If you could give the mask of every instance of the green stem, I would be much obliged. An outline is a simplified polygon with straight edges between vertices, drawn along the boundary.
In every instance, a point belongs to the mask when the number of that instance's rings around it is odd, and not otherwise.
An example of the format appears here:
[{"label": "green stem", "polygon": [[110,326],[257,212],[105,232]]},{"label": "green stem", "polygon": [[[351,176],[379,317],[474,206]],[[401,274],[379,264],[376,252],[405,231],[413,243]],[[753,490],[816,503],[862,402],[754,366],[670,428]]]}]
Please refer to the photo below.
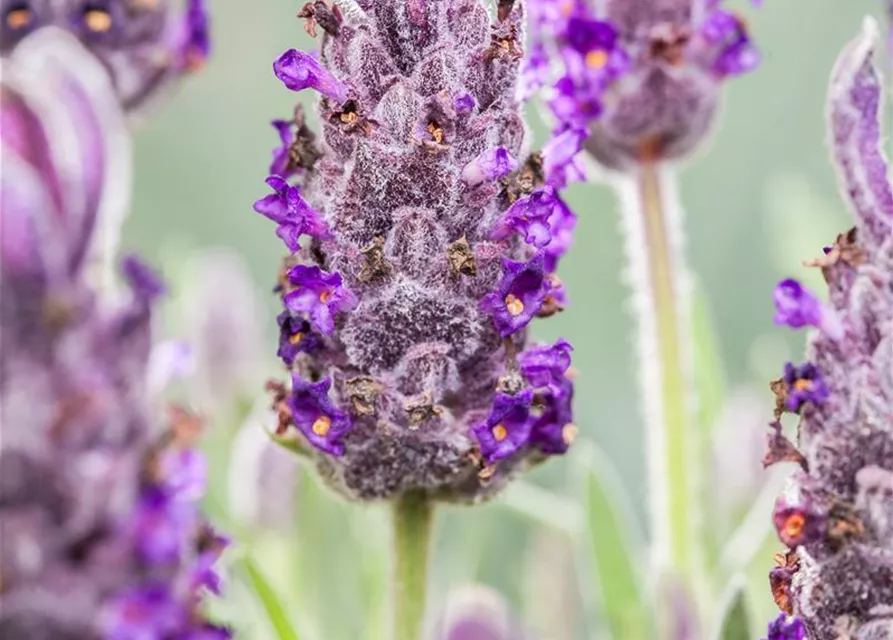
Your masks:
[{"label": "green stem", "polygon": [[641,209],[650,311],[654,320],[651,327],[642,325],[644,331],[652,330],[655,335],[642,337],[651,346],[658,362],[646,366],[657,366],[659,373],[659,389],[645,389],[646,393],[659,393],[660,415],[651,418],[654,423],[650,428],[658,431],[648,434],[660,444],[651,454],[663,458],[651,461],[652,476],[649,480],[650,491],[661,492],[659,502],[661,508],[652,510],[652,530],[660,547],[659,556],[679,576],[691,573],[693,558],[692,470],[691,443],[693,425],[687,410],[687,391],[680,317],[685,304],[684,291],[680,291],[678,274],[684,266],[675,252],[668,224],[669,212],[665,203],[666,194],[662,194],[658,167],[652,163],[644,163],[640,168],[638,183]]},{"label": "green stem", "polygon": [[422,492],[410,492],[402,496],[394,503],[392,512],[394,539],[394,580],[395,640],[421,640],[423,631],[427,588],[428,555],[433,528],[434,506]]}]

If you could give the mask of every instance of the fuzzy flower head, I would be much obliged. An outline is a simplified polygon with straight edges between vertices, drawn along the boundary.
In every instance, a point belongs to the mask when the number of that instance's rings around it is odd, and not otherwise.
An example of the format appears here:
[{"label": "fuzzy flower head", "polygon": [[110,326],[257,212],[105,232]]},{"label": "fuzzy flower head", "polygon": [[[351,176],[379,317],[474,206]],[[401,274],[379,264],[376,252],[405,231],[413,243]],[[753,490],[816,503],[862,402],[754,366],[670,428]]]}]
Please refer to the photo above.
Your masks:
[{"label": "fuzzy flower head", "polygon": [[[791,549],[770,577],[774,597],[785,614],[797,615],[798,623],[781,616],[770,631],[770,638],[836,638],[842,633],[854,638],[886,638],[893,623],[893,566],[890,543],[893,538],[893,333],[893,187],[882,147],[879,117],[883,85],[873,62],[878,26],[867,18],[861,33],[841,54],[831,79],[828,104],[829,142],[841,189],[856,224],[810,265],[821,268],[830,295],[826,306],[792,280],[783,282],[775,292],[776,321],[795,328],[811,326],[806,365],[786,365],[784,377],[771,384],[776,396],[776,416],[765,462],[796,461],[799,466],[772,515],[781,541]],[[786,411],[800,413],[797,444],[783,437],[778,419]]]},{"label": "fuzzy flower head", "polygon": [[[94,58],[71,35],[40,33],[23,40],[11,57],[4,60],[0,105],[3,172],[0,199],[2,313],[0,317],[0,421],[3,425],[0,460],[4,480],[0,485],[0,572],[3,578],[3,606],[0,612],[0,638],[74,638],[193,637],[212,631],[225,638],[229,632],[208,622],[200,607],[206,584],[220,585],[212,565],[223,548],[197,507],[205,489],[206,465],[195,447],[201,420],[186,410],[172,408],[166,419],[150,411],[147,366],[152,351],[151,324],[154,306],[165,287],[156,273],[132,255],[120,267],[123,295],[109,305],[94,287],[98,238],[121,217],[110,210],[122,200],[104,181],[114,175],[105,169],[128,164],[127,148],[112,140],[125,130],[115,94]],[[59,158],[42,145],[47,139],[72,141],[67,155]],[[61,96],[53,91],[56,82],[68,89]],[[55,40],[52,48],[45,47],[48,36]]]},{"label": "fuzzy flower head", "polygon": [[210,22],[204,0],[164,0],[146,1],[106,0],[98,2],[85,2],[81,0],[63,0],[56,2],[41,0],[3,0],[0,4],[0,37],[0,55],[8,56],[27,35],[48,26],[68,31],[101,60],[112,78],[120,103],[126,111],[137,110],[179,78],[201,68],[210,53]]},{"label": "fuzzy flower head", "polygon": [[[640,162],[688,156],[704,138],[713,120],[724,80],[752,70],[759,63],[759,55],[752,43],[743,20],[716,1],[704,3],[687,0],[548,0],[529,4],[534,56],[528,58],[521,92],[528,95],[538,88],[545,88],[548,104],[559,123],[558,134],[569,128],[589,132],[584,148],[605,166],[624,171]],[[560,75],[552,75],[549,60],[557,61]]]},{"label": "fuzzy flower head", "polygon": [[544,168],[544,153],[528,153],[521,107],[514,94],[523,53],[521,4],[491,13],[481,0],[357,2],[349,12],[323,1],[308,4],[298,16],[320,41],[318,56],[290,49],[274,61],[274,74],[287,90],[315,93],[320,132],[314,135],[300,109],[291,121],[277,122],[270,194],[257,202],[254,209],[277,224],[288,255],[278,281],[281,300],[279,356],[292,373],[291,384],[270,383],[280,435],[294,437],[328,482],[352,499],[389,499],[408,491],[422,491],[439,499],[468,501],[500,489],[513,474],[566,449],[559,432],[571,423],[571,384],[560,364],[569,359],[570,345],[556,347],[557,364],[545,365],[559,381],[540,386],[544,374],[532,363],[529,380],[519,368],[529,324],[563,309],[567,296],[554,271],[570,244],[575,218],[556,191],[572,174],[555,168],[578,146],[579,140],[551,149]]}]

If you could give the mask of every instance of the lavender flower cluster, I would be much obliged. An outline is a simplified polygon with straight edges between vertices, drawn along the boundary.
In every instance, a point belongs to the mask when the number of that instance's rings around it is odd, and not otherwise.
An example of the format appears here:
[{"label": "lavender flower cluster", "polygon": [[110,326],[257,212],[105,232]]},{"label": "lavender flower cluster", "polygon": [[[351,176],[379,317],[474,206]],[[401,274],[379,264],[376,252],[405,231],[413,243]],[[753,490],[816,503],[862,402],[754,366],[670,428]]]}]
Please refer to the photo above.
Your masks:
[{"label": "lavender flower cluster", "polygon": [[554,154],[558,175],[579,175],[579,168],[567,167],[570,158],[583,147],[608,169],[626,170],[640,162],[686,157],[704,137],[715,115],[722,80],[753,70],[761,58],[750,40],[744,20],[721,6],[720,0],[698,3],[687,0],[610,0],[593,4],[582,0],[546,0],[529,3],[532,29],[530,51],[525,60],[521,94],[526,97],[549,85],[548,105],[557,122]]},{"label": "lavender flower cluster", "polygon": [[74,35],[105,65],[111,76],[122,105],[128,112],[142,107],[175,79],[200,68],[210,52],[209,20],[202,0],[187,0],[183,11],[175,11],[170,0],[101,1],[65,0],[57,2],[45,0],[1,0],[0,5],[0,55],[6,56],[29,34],[50,26],[67,30]]},{"label": "lavender flower cluster", "polygon": [[2,215],[0,219],[0,419],[4,428],[0,449],[0,595],[0,638],[117,639],[142,638],[212,640],[230,637],[229,631],[208,621],[201,606],[204,593],[219,593],[220,579],[213,566],[227,543],[201,516],[197,503],[204,490],[206,471],[204,458],[193,448],[200,421],[184,410],[173,410],[165,428],[157,429],[147,393],[146,364],[150,357],[152,307],[165,288],[156,275],[133,256],[124,260],[122,269],[130,294],[113,301],[95,286],[95,251],[103,249],[102,226],[115,218],[108,209],[121,203],[119,172],[128,162],[129,147],[117,97],[104,70],[69,34],[48,28],[23,40],[2,65]]},{"label": "lavender flower cluster", "polygon": [[289,250],[278,288],[283,304],[279,356],[292,372],[290,387],[271,383],[282,435],[296,427],[325,478],[348,496],[363,499],[389,498],[415,490],[443,499],[472,500],[501,486],[513,471],[566,451],[576,432],[571,420],[570,343],[528,347],[525,328],[536,317],[547,317],[563,309],[566,293],[554,270],[570,243],[575,217],[556,192],[561,183],[545,180],[542,155],[527,152],[527,135],[515,94],[522,52],[522,9],[504,1],[494,19],[478,0],[356,1],[347,13],[331,3],[316,0],[300,11],[308,32],[322,36],[320,55],[289,49],[274,62],[274,74],[291,91],[311,89],[319,94],[320,139],[309,130],[300,106],[291,121],[273,122],[281,137],[267,181],[273,193],[255,203],[256,210],[277,224],[277,233]]},{"label": "lavender flower cluster", "polygon": [[[778,556],[779,565],[769,574],[773,595],[783,613],[770,630],[770,640],[789,638],[877,640],[893,637],[893,192],[888,165],[883,155],[879,122],[883,86],[873,61],[878,25],[867,19],[862,33],[842,53],[832,77],[828,104],[829,142],[842,190],[857,223],[808,265],[820,268],[828,287],[828,303],[824,303],[794,280],[785,280],[775,289],[776,322],[793,328],[810,327],[807,363],[786,365],[783,377],[772,382],[777,408],[763,464],[790,461],[800,466],[774,508],[774,523],[787,552]],[[797,445],[783,435],[781,418],[786,412],[799,416]]]}]

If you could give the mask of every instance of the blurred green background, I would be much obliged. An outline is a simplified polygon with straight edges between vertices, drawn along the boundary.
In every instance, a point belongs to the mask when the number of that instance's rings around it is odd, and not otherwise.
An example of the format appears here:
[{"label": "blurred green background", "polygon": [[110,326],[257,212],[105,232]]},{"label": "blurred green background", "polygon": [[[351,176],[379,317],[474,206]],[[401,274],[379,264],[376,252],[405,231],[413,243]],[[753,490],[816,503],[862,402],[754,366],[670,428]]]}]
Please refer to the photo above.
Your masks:
[{"label": "blurred green background", "polygon": [[[757,72],[728,84],[724,112],[710,147],[683,172],[682,187],[689,260],[708,301],[725,370],[725,389],[754,388],[760,393],[785,360],[798,358],[801,337],[772,326],[771,289],[785,274],[806,275],[798,265],[848,226],[848,215],[838,196],[824,145],[824,99],[829,72],[842,45],[855,35],[866,12],[881,16],[881,3],[868,0],[769,0],[758,10],[740,2],[765,59]],[[226,246],[238,252],[246,262],[267,312],[264,325],[269,371],[274,371],[276,301],[269,291],[283,250],[269,223],[251,211],[252,202],[266,192],[263,183],[275,138],[269,119],[289,116],[295,99],[271,74],[271,60],[288,47],[313,47],[294,15],[301,3],[290,0],[247,2],[211,0],[215,49],[206,69],[182,88],[137,135],[134,207],[123,240],[174,277],[198,247]],[[561,335],[573,342],[577,382],[576,421],[584,435],[599,442],[619,469],[643,524],[644,494],[642,433],[627,290],[621,277],[624,263],[615,199],[607,186],[577,183],[566,196],[580,219],[574,246],[559,271],[571,295],[572,307],[546,323],[534,323],[533,336],[547,341]],[[448,515],[438,543],[442,547],[437,584],[441,586],[472,579],[496,586],[522,608],[530,545],[549,546],[527,522],[497,505]],[[324,613],[322,604],[297,607],[315,609],[325,631],[318,638],[374,637],[363,630],[362,611],[348,603],[356,589],[343,582],[359,570],[355,556],[329,547],[343,530],[338,524],[351,506],[325,506],[330,513],[294,544],[320,545],[313,575],[333,580],[337,587],[325,587],[313,598],[338,598],[336,613]],[[562,490],[562,460],[554,460],[532,480]],[[480,542],[479,557],[464,563],[450,560],[453,547],[466,554],[471,543]],[[332,501],[306,487],[302,500]],[[762,417],[736,428],[762,431]],[[569,637],[581,631],[552,630],[551,638]],[[768,390],[761,396],[768,416]]]}]

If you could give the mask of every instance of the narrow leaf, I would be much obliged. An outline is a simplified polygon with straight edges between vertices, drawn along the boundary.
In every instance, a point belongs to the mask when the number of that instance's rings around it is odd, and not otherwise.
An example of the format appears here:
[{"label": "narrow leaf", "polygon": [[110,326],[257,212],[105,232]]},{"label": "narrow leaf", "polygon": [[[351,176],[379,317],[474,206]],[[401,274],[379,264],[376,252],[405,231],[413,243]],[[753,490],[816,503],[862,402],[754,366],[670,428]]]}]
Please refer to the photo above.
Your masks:
[{"label": "narrow leaf", "polygon": [[742,576],[737,576],[730,584],[721,602],[719,620],[719,631],[716,636],[716,640],[752,640],[757,636],[751,631],[746,596],[746,582]]},{"label": "narrow leaf", "polygon": [[246,556],[242,558],[242,564],[257,597],[266,612],[268,620],[275,631],[277,640],[299,640],[297,633],[293,628],[283,607],[276,593],[263,574],[250,557]]},{"label": "narrow leaf", "polygon": [[614,640],[645,640],[651,638],[652,619],[644,606],[635,554],[640,538],[636,536],[628,500],[617,473],[607,456],[593,445],[588,444],[588,451],[583,452],[586,457],[583,476],[584,500],[587,544],[592,564],[592,577],[600,595],[602,613]]}]

